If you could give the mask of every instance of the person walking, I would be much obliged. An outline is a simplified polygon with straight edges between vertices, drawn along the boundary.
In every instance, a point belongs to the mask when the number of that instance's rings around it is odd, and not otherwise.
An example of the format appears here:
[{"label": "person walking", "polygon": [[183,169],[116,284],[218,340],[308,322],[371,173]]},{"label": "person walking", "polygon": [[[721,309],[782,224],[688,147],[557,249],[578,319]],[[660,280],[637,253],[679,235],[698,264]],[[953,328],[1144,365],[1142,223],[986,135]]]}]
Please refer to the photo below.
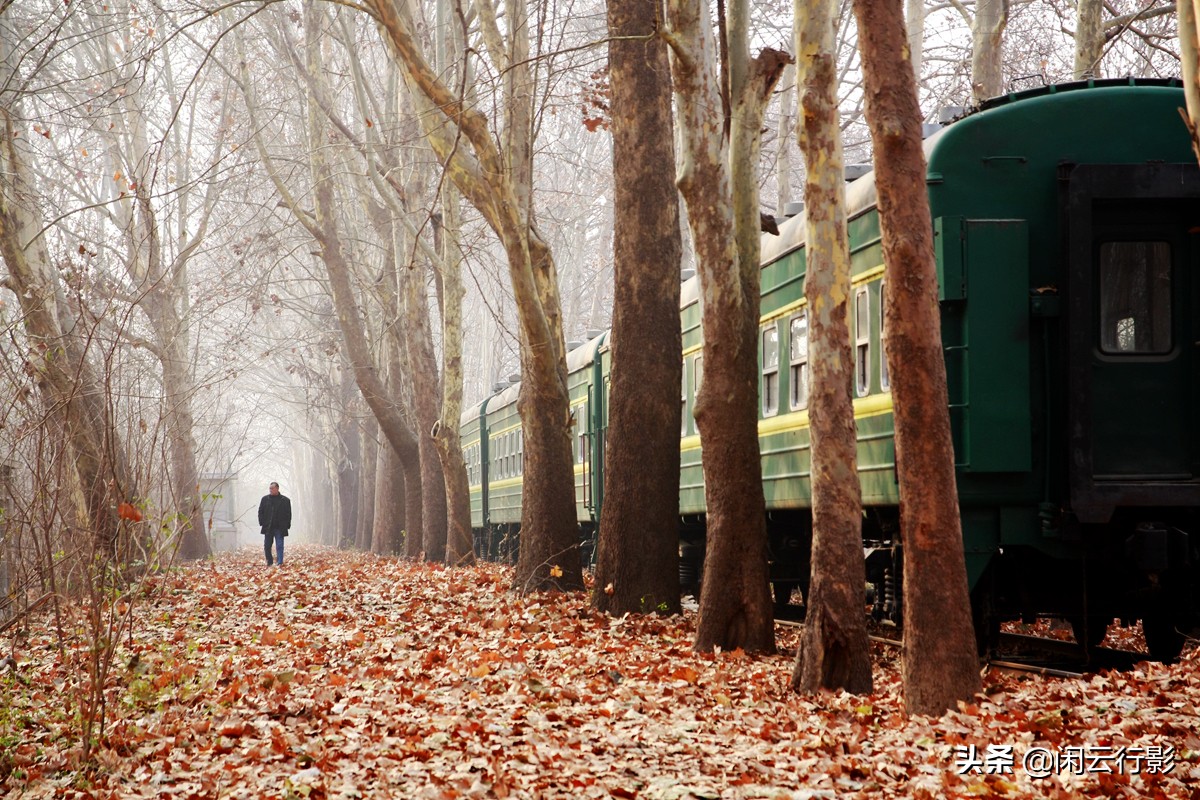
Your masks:
[{"label": "person walking", "polygon": [[274,563],[278,566],[282,566],[284,559],[284,540],[288,533],[291,522],[291,506],[289,498],[280,493],[278,483],[272,482],[269,486],[269,493],[261,498],[258,513],[258,519],[264,538],[264,548],[267,565],[272,566],[272,541],[275,545],[275,558]]}]

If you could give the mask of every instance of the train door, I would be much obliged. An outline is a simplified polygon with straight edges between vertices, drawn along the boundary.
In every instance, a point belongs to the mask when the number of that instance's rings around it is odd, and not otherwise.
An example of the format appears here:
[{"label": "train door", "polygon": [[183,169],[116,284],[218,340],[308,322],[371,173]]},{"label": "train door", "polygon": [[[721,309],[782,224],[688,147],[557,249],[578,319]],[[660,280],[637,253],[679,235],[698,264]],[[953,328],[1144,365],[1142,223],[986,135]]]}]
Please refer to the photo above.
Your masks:
[{"label": "train door", "polygon": [[1068,427],[1072,508],[1083,522],[1106,523],[1116,507],[1196,505],[1200,498],[1200,432],[1191,412],[1197,399],[1200,338],[1198,291],[1200,287],[1200,171],[1193,165],[1080,165],[1070,172],[1068,214],[1070,251],[1066,367],[1069,378]]}]

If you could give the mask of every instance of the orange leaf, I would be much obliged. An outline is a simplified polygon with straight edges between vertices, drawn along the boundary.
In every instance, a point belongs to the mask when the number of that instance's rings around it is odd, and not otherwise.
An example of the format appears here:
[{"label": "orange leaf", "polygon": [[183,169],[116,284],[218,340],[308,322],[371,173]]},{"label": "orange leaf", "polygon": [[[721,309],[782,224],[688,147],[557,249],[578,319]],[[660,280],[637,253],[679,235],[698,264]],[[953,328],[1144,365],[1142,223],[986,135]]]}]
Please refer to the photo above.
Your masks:
[{"label": "orange leaf", "polygon": [[682,680],[690,684],[695,684],[700,676],[695,669],[685,666],[676,669],[671,673],[671,677],[676,680]]}]

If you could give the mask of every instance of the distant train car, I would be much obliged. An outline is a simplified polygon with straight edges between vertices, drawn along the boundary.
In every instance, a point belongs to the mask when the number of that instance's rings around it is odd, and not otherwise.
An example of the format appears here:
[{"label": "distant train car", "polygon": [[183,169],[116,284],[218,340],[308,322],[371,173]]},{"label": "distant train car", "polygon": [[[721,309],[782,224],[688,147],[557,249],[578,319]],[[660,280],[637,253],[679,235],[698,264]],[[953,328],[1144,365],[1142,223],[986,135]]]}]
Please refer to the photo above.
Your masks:
[{"label": "distant train car", "polygon": [[[1178,82],[1131,79],[1044,87],[995,99],[926,140],[927,184],[934,227],[951,420],[966,559],[977,629],[984,638],[1004,619],[1056,616],[1070,620],[1081,643],[1095,645],[1112,619],[1141,620],[1152,656],[1166,660],[1176,657],[1200,607],[1200,426],[1192,418],[1200,383],[1200,173],[1177,110],[1185,102]],[[811,535],[811,500],[804,220],[800,215],[763,240],[759,428],[774,586],[779,607],[807,589]],[[852,273],[853,402],[858,434],[858,467],[864,505],[864,550],[876,616],[900,621],[903,597],[902,564],[890,386],[882,327],[884,271],[872,173],[847,187]],[[698,293],[694,280],[684,285],[681,313],[684,353],[681,443],[681,580],[697,583],[704,549],[704,490],[700,440],[690,411],[704,376]],[[600,511],[608,349],[600,344],[571,368],[588,390],[571,393],[583,452],[576,451],[580,523],[593,530]]]},{"label": "distant train car", "polygon": [[[496,393],[462,413],[460,431],[468,469],[475,551],[482,558],[515,561],[518,554],[522,494],[524,438],[517,406],[520,383],[499,387]],[[575,501],[584,564],[590,563],[593,555],[603,490],[603,437],[607,421],[608,357],[607,333],[602,333],[582,344],[574,343],[568,355],[568,385],[572,423]]]}]

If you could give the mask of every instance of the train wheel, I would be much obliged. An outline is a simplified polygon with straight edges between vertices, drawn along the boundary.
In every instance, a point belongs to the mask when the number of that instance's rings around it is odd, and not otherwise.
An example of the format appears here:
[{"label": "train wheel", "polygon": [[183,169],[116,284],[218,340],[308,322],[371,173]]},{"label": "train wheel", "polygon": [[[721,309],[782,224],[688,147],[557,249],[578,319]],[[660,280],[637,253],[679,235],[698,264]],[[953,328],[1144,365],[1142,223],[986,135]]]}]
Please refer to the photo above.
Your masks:
[{"label": "train wheel", "polygon": [[972,621],[974,628],[978,655],[982,658],[986,658],[998,647],[1001,624],[1001,619],[996,609],[996,601],[994,591],[994,568],[989,567],[980,578],[971,594]]},{"label": "train wheel", "polygon": [[1161,611],[1148,614],[1143,618],[1142,623],[1143,631],[1151,658],[1164,663],[1173,663],[1181,653],[1186,637],[1178,630],[1174,615],[1167,611]]},{"label": "train wheel", "polygon": [[1073,616],[1068,619],[1076,641],[1086,650],[1090,651],[1099,646],[1106,636],[1108,625],[1111,620],[1103,615],[1092,614]]},{"label": "train wheel", "polygon": [[774,602],[774,613],[777,619],[800,620],[804,619],[804,607],[799,605],[792,605],[791,600],[794,590],[800,587],[800,583],[789,581],[774,581],[772,587]]}]

